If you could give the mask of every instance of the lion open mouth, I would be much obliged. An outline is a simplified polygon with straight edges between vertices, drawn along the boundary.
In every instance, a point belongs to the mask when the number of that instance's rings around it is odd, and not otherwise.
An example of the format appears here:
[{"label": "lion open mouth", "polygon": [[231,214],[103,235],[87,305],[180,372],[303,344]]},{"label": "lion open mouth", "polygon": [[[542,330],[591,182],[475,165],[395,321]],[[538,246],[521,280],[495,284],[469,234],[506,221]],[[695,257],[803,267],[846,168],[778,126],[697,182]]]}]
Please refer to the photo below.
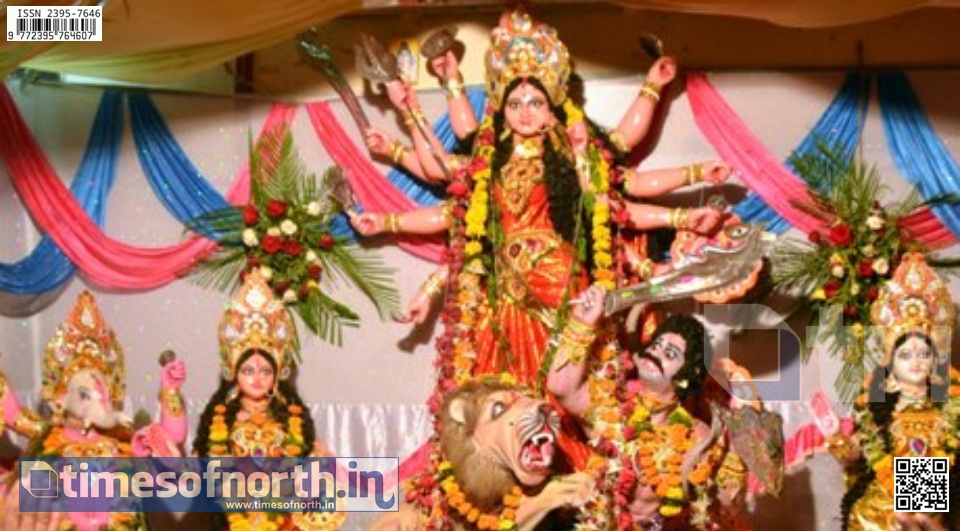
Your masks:
[{"label": "lion open mouth", "polygon": [[555,435],[545,423],[542,430],[528,438],[521,448],[519,459],[520,465],[525,471],[535,473],[543,472],[551,467],[554,454],[554,449]]}]

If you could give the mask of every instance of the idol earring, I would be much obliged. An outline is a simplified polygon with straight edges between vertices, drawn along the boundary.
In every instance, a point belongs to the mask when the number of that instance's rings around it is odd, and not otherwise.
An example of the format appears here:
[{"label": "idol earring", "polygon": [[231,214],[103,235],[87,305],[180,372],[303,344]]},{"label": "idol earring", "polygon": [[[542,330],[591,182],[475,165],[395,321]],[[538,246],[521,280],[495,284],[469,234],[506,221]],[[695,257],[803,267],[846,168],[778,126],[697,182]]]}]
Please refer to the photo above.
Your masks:
[{"label": "idol earring", "polygon": [[885,387],[886,392],[890,394],[896,393],[900,391],[899,383],[894,374],[891,373],[887,378]]},{"label": "idol earring", "polygon": [[678,387],[682,389],[687,389],[687,388],[689,384],[688,380],[684,379],[685,380],[680,380],[678,383]]},{"label": "idol earring", "polygon": [[238,397],[238,391],[239,393],[237,386],[232,386],[229,391],[227,395],[227,402],[231,402],[235,401]]},{"label": "idol earring", "polygon": [[505,141],[513,134],[512,130],[509,126],[505,126],[505,127],[499,138],[500,141]]}]

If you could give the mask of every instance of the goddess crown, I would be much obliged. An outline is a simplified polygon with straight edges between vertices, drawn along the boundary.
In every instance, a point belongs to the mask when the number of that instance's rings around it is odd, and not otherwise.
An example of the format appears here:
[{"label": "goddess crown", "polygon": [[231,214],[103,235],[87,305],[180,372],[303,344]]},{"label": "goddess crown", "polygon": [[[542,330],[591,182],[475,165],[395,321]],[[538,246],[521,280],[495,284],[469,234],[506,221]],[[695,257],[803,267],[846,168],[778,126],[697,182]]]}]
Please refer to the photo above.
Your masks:
[{"label": "goddess crown", "polygon": [[553,106],[560,106],[567,98],[567,85],[571,70],[569,53],[553,27],[533,20],[528,13],[518,9],[502,15],[498,26],[492,31],[490,47],[486,55],[487,83],[488,95],[494,107],[499,109],[503,102],[505,89],[514,79],[527,77],[536,78],[545,88]]},{"label": "goddess crown", "polygon": [[955,315],[955,310],[946,284],[929,266],[921,253],[913,252],[904,255],[892,278],[881,287],[880,295],[871,308],[871,319],[881,334],[882,348],[881,365],[887,365],[896,340],[909,332],[919,332],[929,337],[940,356],[949,358],[951,337]]},{"label": "goddess crown", "polygon": [[226,380],[231,381],[235,379],[238,360],[246,351],[258,350],[270,356],[276,364],[279,373],[278,377],[283,380],[289,377],[293,360],[291,356],[295,343],[295,328],[290,315],[283,303],[275,298],[272,290],[259,272],[255,270],[247,275],[243,285],[237,294],[228,304],[220,323],[218,334],[223,375]]},{"label": "goddess crown", "polygon": [[60,397],[64,393],[71,378],[77,373],[83,370],[94,370],[106,377],[110,401],[115,404],[122,402],[125,390],[124,377],[124,358],[122,349],[113,332],[107,325],[90,291],[83,291],[78,297],[73,308],[67,318],[58,328],[56,332],[45,348],[42,372],[42,384],[41,395],[44,400],[52,400]]}]

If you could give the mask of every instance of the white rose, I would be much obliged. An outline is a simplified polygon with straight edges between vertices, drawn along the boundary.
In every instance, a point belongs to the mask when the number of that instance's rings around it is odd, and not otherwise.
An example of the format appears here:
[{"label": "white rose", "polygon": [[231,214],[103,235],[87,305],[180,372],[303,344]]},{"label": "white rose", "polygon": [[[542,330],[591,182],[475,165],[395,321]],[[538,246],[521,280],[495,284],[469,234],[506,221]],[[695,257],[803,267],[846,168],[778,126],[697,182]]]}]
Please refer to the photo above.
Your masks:
[{"label": "white rose", "polygon": [[880,275],[885,275],[889,270],[889,263],[886,258],[879,258],[873,262],[872,267],[875,272]]},{"label": "white rose", "polygon": [[841,278],[844,276],[845,272],[845,268],[841,265],[834,265],[831,269],[831,274],[836,277]]},{"label": "white rose", "polygon": [[288,303],[292,303],[298,301],[297,295],[295,291],[291,289],[287,289],[283,295],[283,301]]},{"label": "white rose", "polygon": [[851,286],[850,291],[850,295],[854,296],[858,295],[860,293],[860,289],[859,285],[855,283]]},{"label": "white rose", "polygon": [[314,251],[310,250],[305,255],[305,259],[310,263],[316,262],[319,258],[317,254]]},{"label": "white rose", "polygon": [[866,223],[869,228],[875,231],[880,229],[884,226],[885,222],[884,218],[876,215],[872,215],[867,218]]},{"label": "white rose", "polygon": [[267,266],[261,266],[260,268],[260,272],[262,276],[264,279],[269,281],[272,277],[273,272],[271,268]]},{"label": "white rose", "polygon": [[256,247],[259,243],[259,241],[255,231],[248,228],[243,231],[242,236],[243,243],[248,247]]},{"label": "white rose", "polygon": [[280,229],[283,234],[290,236],[296,233],[298,228],[295,222],[289,219],[285,219],[280,225]]},{"label": "white rose", "polygon": [[271,236],[277,237],[281,235],[281,232],[279,228],[276,227],[272,227],[267,230],[267,234]]},{"label": "white rose", "polygon": [[313,201],[308,204],[306,208],[307,214],[314,217],[319,216],[321,211],[319,202]]},{"label": "white rose", "polygon": [[865,257],[871,258],[875,255],[876,251],[873,245],[872,244],[868,244],[861,249],[861,251]]}]

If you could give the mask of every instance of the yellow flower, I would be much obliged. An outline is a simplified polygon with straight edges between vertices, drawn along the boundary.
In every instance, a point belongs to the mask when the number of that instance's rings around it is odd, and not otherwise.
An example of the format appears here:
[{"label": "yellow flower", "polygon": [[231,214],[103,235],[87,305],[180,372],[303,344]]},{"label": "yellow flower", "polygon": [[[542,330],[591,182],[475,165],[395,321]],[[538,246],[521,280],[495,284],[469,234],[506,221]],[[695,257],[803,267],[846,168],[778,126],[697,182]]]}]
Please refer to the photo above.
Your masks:
[{"label": "yellow flower", "polygon": [[629,420],[630,424],[639,424],[645,422],[649,418],[650,414],[648,409],[642,406],[637,406],[634,410]]},{"label": "yellow flower", "polygon": [[810,296],[811,300],[825,300],[826,296],[825,292],[823,288],[819,288],[814,291],[812,295]]},{"label": "yellow flower", "polygon": [[680,487],[671,487],[668,491],[666,497],[675,500],[683,500],[684,496],[683,491]]},{"label": "yellow flower", "polygon": [[612,259],[611,255],[605,252],[597,252],[594,259],[596,266],[600,267],[607,268],[612,266]]},{"label": "yellow flower", "polygon": [[892,467],[893,460],[892,455],[888,454],[881,459],[872,466],[872,467],[875,472],[879,472],[881,469],[888,468]]},{"label": "yellow flower", "polygon": [[682,509],[680,506],[670,505],[665,505],[660,506],[660,514],[665,517],[672,517],[677,515],[681,513]]},{"label": "yellow flower", "polygon": [[855,323],[850,327],[850,331],[853,336],[858,338],[863,336],[864,332],[864,326],[860,323]]},{"label": "yellow flower", "polygon": [[467,256],[474,256],[480,254],[483,248],[482,243],[475,241],[471,241],[466,244],[465,248],[465,252]]},{"label": "yellow flower", "polygon": [[510,373],[501,373],[499,376],[499,382],[504,385],[517,385],[517,381],[514,375]]},{"label": "yellow flower", "polygon": [[581,109],[578,108],[571,99],[567,99],[564,104],[564,110],[567,115],[567,122],[568,124],[583,120],[584,119],[584,115]]}]

